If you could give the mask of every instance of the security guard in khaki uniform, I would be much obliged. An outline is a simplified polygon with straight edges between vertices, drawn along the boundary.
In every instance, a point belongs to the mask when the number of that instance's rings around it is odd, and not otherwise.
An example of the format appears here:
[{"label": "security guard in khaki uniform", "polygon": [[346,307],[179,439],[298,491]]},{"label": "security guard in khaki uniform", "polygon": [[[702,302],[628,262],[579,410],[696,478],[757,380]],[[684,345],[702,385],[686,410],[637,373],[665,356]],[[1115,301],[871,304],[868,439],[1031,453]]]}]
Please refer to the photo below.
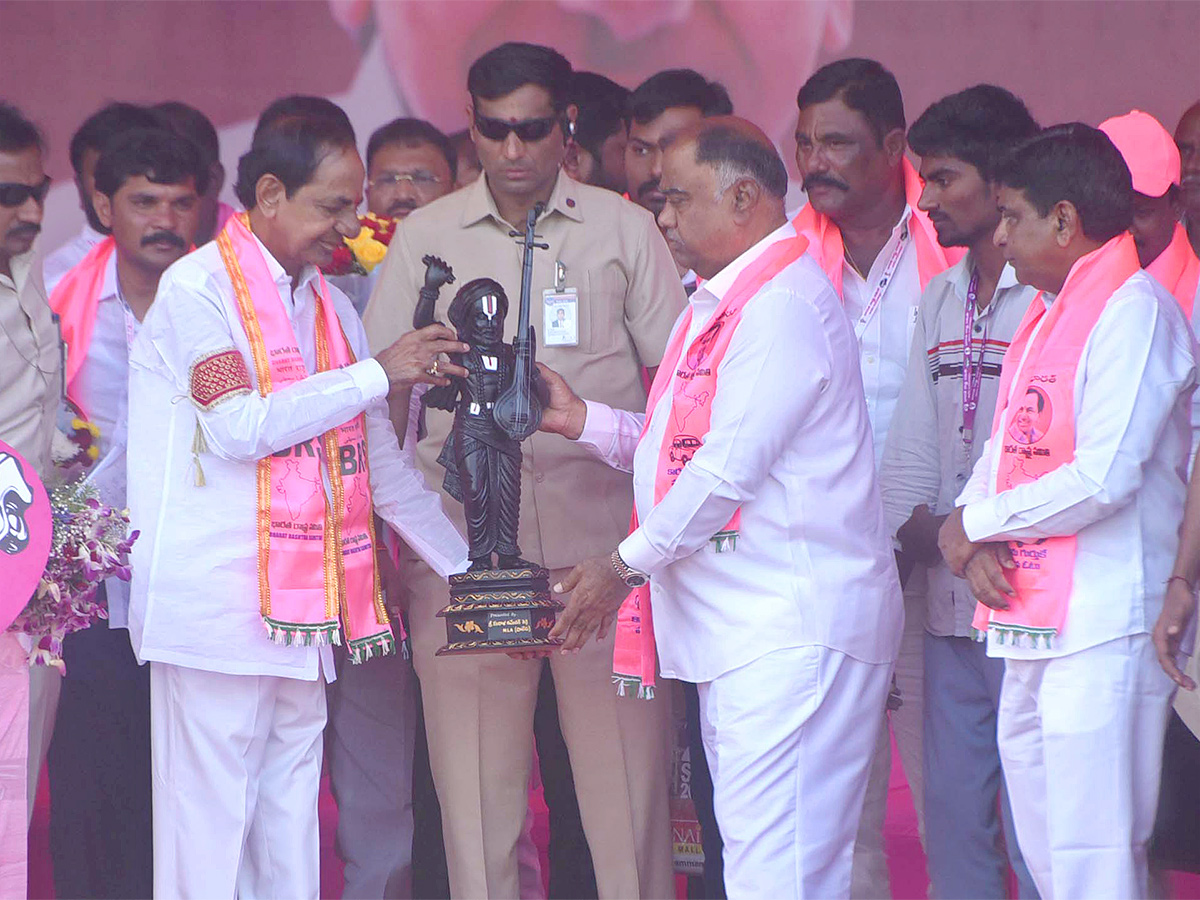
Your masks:
[{"label": "security guard in khaki uniform", "polygon": [[[574,109],[565,100],[572,72],[565,58],[547,47],[506,43],[476,60],[469,73],[471,134],[486,177],[411,214],[396,231],[364,319],[372,347],[383,347],[411,328],[428,253],[448,261],[459,284],[489,276],[505,286],[515,308],[521,282],[521,248],[509,232],[522,231],[527,212],[538,202],[546,204],[536,232],[549,249],[535,249],[531,298],[538,359],[562,374],[578,392],[621,408],[643,411],[646,401],[643,367],[655,368],[686,299],[667,246],[649,213],[612,192],[574,182],[559,171]],[[452,894],[461,897],[519,897],[516,848],[526,810],[540,660],[522,661],[498,655],[434,658],[446,639],[445,622],[435,614],[450,601],[446,584],[415,558],[407,561],[412,574],[410,619],[415,663],[422,688],[432,767],[441,806]],[[574,655],[553,654],[550,662],[600,897],[674,897],[668,798],[671,738],[668,691],[650,702],[617,696],[611,680],[613,633]],[[626,535],[632,503],[631,477],[608,468],[583,448],[539,433],[524,442],[519,544],[524,557],[547,566],[553,583],[579,561],[607,551]],[[436,461],[452,423],[452,414],[425,410],[426,434],[415,447],[417,462],[431,486],[440,486],[444,472]],[[409,407],[408,395],[389,398],[402,434]],[[447,497],[443,507],[463,530],[462,505]],[[436,312],[443,322],[453,291],[444,288]],[[514,310],[507,322],[510,339],[517,317]]]}]

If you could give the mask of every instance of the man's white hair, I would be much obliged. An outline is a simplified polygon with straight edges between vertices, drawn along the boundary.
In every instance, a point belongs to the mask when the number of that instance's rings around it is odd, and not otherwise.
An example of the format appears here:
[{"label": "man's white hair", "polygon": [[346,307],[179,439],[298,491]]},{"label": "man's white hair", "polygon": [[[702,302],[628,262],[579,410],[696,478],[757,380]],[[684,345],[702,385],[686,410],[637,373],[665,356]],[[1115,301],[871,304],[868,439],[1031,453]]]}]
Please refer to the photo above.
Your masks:
[{"label": "man's white hair", "polygon": [[720,200],[723,195],[740,180],[748,178],[756,183],[765,191],[766,187],[756,175],[747,168],[729,160],[725,160],[716,164],[715,170],[717,186],[713,200]]}]

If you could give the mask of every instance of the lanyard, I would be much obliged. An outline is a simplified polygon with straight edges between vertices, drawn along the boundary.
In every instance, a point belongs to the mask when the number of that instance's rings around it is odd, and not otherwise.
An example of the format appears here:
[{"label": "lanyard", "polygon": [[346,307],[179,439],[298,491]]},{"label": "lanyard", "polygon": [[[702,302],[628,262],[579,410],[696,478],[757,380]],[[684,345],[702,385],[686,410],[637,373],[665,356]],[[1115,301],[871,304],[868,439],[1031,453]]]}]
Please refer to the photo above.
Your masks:
[{"label": "lanyard", "polygon": [[857,339],[861,341],[867,327],[878,310],[886,290],[892,279],[908,241],[909,233],[906,225],[889,259],[870,299],[854,326]]},{"label": "lanyard", "polygon": [[123,306],[125,329],[125,333],[127,345],[127,353],[131,350],[137,330],[138,324],[134,315],[127,304],[123,302]]},{"label": "lanyard", "polygon": [[978,270],[973,270],[969,284],[964,313],[962,385],[963,440],[969,455],[973,440],[973,433],[981,388],[983,363],[987,339],[986,324],[980,349],[978,365],[973,362],[973,329],[975,317],[979,276]]},{"label": "lanyard", "polygon": [[130,354],[138,326],[137,320],[123,294],[118,277],[117,282],[117,298],[122,307],[126,341],[127,359]]}]

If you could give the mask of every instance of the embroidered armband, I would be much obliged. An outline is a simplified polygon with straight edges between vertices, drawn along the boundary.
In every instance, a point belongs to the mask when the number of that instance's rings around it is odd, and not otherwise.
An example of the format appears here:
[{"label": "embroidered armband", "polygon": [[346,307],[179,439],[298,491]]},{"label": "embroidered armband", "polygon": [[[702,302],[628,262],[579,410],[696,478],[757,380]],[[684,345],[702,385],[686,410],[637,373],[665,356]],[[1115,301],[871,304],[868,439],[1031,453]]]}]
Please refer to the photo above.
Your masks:
[{"label": "embroidered armband", "polygon": [[227,399],[249,393],[252,389],[249,372],[241,353],[233,347],[211,353],[195,361],[190,367],[189,380],[191,400],[201,409],[207,411]]}]

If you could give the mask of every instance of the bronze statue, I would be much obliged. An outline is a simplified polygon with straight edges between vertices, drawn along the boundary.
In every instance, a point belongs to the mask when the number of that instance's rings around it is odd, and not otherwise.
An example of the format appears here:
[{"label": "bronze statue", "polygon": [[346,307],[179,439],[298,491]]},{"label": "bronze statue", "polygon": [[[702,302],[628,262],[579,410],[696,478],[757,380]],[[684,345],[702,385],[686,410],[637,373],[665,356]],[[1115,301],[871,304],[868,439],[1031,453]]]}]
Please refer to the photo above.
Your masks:
[{"label": "bronze statue", "polygon": [[[452,603],[438,614],[446,618],[449,644],[438,653],[522,650],[553,645],[546,638],[562,605],[549,594],[547,569],[522,559],[517,541],[521,490],[521,441],[538,429],[546,393],[534,364],[535,333],[529,323],[529,298],[534,248],[547,246],[535,242],[534,227],[540,206],[529,213],[524,236],[524,260],[517,336],[511,345],[504,342],[504,324],[510,303],[502,285],[490,278],[477,278],[460,287],[447,313],[461,340],[470,346],[468,353],[452,355],[452,361],[468,370],[466,378],[452,377],[449,385],[429,389],[421,400],[426,407],[455,412],[454,425],[437,460],[446,470],[443,486],[447,494],[464,504],[471,564],[468,572],[450,577]],[[451,268],[438,257],[425,256],[426,276],[414,318],[415,328],[433,323],[439,287],[455,280]]]}]

